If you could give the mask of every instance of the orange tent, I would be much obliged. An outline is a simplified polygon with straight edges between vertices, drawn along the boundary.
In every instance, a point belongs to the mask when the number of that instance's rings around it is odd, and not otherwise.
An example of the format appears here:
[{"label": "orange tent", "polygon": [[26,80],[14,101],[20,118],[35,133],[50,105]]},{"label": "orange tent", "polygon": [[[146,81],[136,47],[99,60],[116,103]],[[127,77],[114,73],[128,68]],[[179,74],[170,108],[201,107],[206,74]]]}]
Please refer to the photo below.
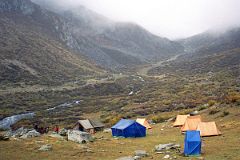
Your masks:
[{"label": "orange tent", "polygon": [[198,125],[197,130],[201,131],[200,132],[200,135],[203,136],[216,136],[221,134],[222,133],[218,130],[215,122],[200,122]]},{"label": "orange tent", "polygon": [[138,118],[137,117],[136,122],[146,127],[146,129],[151,129],[152,128],[148,122],[145,118]]},{"label": "orange tent", "polygon": [[201,121],[201,116],[199,115],[195,116],[191,116],[187,117],[187,118],[184,124],[181,129],[182,132],[184,132],[188,130],[196,130],[198,126],[198,125]]},{"label": "orange tent", "polygon": [[174,127],[183,126],[188,116],[191,116],[189,115],[177,115],[176,119],[173,125]]}]

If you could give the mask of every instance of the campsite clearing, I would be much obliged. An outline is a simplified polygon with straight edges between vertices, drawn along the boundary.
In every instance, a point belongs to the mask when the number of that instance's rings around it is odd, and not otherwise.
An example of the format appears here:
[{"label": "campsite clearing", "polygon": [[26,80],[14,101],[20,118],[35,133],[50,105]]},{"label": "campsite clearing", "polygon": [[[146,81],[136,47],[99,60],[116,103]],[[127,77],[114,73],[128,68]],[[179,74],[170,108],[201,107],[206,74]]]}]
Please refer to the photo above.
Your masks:
[{"label": "campsite clearing", "polygon": [[[22,140],[0,141],[0,154],[4,160],[20,159],[29,160],[33,159],[39,160],[45,159],[52,160],[56,159],[63,160],[67,159],[95,160],[113,160],[120,157],[133,155],[135,150],[144,150],[149,153],[149,157],[142,158],[143,160],[156,159],[162,159],[166,154],[156,154],[154,150],[155,145],[169,143],[179,143],[181,146],[181,151],[183,151],[184,135],[182,135],[179,128],[172,127],[173,122],[164,122],[152,126],[152,133],[148,133],[146,137],[142,138],[113,138],[110,133],[99,132],[95,134],[96,140],[92,143],[82,145],[69,141],[59,140],[46,135],[37,138]],[[209,110],[206,110],[201,113],[202,118],[208,121],[215,120],[222,134],[221,136],[205,137],[203,138],[203,145],[202,149],[204,153],[200,155],[208,160],[238,160],[240,152],[239,138],[240,126],[239,117],[240,113],[240,109],[236,107],[228,108],[229,116],[221,117],[221,113],[213,115],[208,114]],[[51,144],[54,150],[47,152],[39,152],[38,149],[45,144]],[[177,159],[195,159],[184,157],[178,153],[176,154],[170,154],[170,156],[177,156]]]}]

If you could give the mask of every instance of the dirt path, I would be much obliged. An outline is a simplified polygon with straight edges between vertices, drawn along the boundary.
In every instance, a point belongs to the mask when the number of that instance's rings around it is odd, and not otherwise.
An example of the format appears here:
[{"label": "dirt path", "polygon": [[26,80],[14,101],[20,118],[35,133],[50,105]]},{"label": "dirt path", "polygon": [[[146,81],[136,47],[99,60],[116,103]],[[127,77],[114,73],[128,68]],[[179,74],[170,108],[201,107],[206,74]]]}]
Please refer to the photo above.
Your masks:
[{"label": "dirt path", "polygon": [[[168,62],[170,62],[175,60],[180,56],[184,54],[179,54],[177,55],[176,55],[166,60],[163,60],[145,67],[138,70],[138,74],[144,76],[148,76],[149,78],[148,72],[152,69],[158,67],[163,66],[163,63]],[[160,76],[161,77],[159,78],[164,77],[164,75],[160,75]],[[159,76],[153,76],[157,78],[159,77]]]}]

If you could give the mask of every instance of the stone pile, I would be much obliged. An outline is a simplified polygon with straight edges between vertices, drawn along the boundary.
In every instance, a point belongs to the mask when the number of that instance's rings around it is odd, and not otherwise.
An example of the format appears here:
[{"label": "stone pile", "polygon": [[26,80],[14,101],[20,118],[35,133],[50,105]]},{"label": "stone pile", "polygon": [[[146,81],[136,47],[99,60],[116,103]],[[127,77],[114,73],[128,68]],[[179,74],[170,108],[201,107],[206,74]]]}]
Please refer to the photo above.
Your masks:
[{"label": "stone pile", "polygon": [[11,130],[6,132],[4,136],[10,138],[10,137],[15,138],[23,138],[23,139],[35,137],[39,137],[41,134],[34,129],[29,129],[21,127],[20,129],[19,127],[19,129],[15,131],[11,131]]}]

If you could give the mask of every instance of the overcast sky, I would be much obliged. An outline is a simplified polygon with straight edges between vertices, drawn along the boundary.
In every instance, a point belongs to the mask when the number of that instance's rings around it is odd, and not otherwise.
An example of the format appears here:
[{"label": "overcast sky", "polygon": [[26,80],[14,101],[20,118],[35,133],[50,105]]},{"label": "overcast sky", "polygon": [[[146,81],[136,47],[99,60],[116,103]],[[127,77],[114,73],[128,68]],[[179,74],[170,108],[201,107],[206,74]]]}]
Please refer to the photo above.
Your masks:
[{"label": "overcast sky", "polygon": [[107,17],[113,20],[117,21],[121,21],[134,22],[142,26],[151,32],[155,34],[173,39],[186,37],[203,32],[207,30],[212,29],[222,30],[231,27],[236,26],[240,26],[240,0],[48,0],[51,1],[56,1],[59,5],[70,6],[83,5],[90,9]]}]

